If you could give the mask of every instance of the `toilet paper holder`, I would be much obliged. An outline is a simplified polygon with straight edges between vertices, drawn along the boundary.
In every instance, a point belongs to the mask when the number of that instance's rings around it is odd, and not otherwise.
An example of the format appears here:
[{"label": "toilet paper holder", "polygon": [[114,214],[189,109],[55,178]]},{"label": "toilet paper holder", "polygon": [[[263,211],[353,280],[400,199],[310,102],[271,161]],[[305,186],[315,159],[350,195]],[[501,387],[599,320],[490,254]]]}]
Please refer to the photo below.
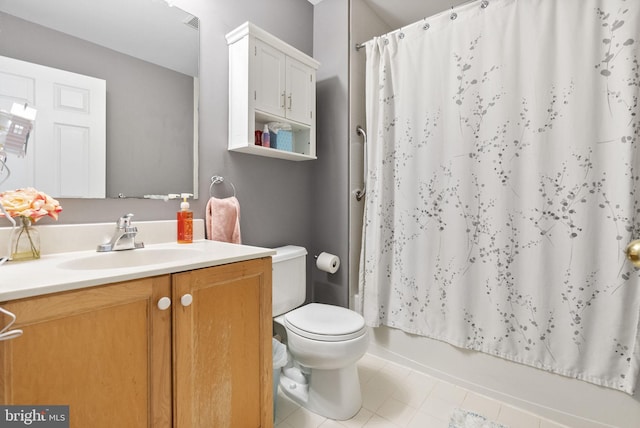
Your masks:
[{"label": "toilet paper holder", "polygon": [[324,252],[323,252],[317,255],[314,255],[314,259],[316,260],[316,266],[319,270],[324,271],[331,274],[335,274],[340,266],[340,261],[339,256]]}]

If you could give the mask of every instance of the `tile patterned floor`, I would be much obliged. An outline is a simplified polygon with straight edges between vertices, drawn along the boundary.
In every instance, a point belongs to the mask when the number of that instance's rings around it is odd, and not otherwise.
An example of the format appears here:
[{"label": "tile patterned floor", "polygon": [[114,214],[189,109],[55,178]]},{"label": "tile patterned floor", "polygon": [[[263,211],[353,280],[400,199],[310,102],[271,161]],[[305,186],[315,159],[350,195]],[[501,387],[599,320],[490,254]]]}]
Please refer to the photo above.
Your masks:
[{"label": "tile patterned floor", "polygon": [[563,426],[529,413],[477,394],[449,383],[371,355],[367,353],[358,364],[359,375],[363,393],[363,407],[357,415],[348,421],[334,421],[314,414],[299,406],[284,396],[282,392],[278,392],[275,428],[440,428],[447,428],[451,412],[457,407],[467,409],[512,428],[563,428]]}]

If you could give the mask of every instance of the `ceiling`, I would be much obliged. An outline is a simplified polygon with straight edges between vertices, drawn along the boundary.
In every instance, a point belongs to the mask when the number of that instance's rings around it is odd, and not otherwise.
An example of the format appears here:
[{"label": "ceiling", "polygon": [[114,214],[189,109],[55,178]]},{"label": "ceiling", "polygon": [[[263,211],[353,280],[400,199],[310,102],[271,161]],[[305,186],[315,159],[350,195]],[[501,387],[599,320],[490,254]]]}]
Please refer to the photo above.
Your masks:
[{"label": "ceiling", "polygon": [[[363,0],[389,27],[396,29],[407,25],[417,21],[423,18],[428,17],[451,8],[472,1],[470,0]],[[319,3],[323,0],[307,0],[315,5]]]},{"label": "ceiling", "polygon": [[363,0],[380,18],[392,28],[395,29],[408,25],[426,17],[434,15],[456,6],[469,2],[469,0]]},{"label": "ceiling", "polygon": [[[184,25],[174,26],[176,33],[170,33],[167,26],[163,24],[164,20],[189,20],[189,15],[176,8],[165,7],[171,0],[107,0],[101,1],[69,0],[44,1],[40,0],[0,0],[0,10],[102,45],[195,76],[198,70],[184,70],[182,64],[197,64],[198,34]],[[467,2],[470,0],[362,0],[393,30]],[[163,37],[158,49],[150,47],[146,42],[147,35],[154,39],[158,28],[162,28]],[[185,45],[196,47],[193,52],[183,49]],[[179,42],[184,36],[190,41],[185,44]],[[314,5],[323,0],[308,0]]]},{"label": "ceiling", "polygon": [[194,17],[176,7],[168,7],[169,0],[47,0],[0,0],[0,11],[73,36],[195,77],[198,72],[199,34],[193,23]]}]

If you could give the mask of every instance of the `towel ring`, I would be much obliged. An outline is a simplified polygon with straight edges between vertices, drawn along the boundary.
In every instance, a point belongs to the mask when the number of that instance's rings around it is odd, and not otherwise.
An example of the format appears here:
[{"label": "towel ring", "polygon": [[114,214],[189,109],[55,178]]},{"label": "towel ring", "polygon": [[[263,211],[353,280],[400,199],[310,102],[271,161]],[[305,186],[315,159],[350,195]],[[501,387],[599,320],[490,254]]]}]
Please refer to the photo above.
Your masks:
[{"label": "towel ring", "polygon": [[[210,192],[210,197],[214,197],[213,193],[213,189],[214,185],[219,184],[221,184],[225,182],[224,177],[215,175],[211,177],[211,182],[210,189],[209,194]],[[236,191],[235,187],[231,181],[227,182],[230,184],[233,190],[233,197],[236,197]]]}]

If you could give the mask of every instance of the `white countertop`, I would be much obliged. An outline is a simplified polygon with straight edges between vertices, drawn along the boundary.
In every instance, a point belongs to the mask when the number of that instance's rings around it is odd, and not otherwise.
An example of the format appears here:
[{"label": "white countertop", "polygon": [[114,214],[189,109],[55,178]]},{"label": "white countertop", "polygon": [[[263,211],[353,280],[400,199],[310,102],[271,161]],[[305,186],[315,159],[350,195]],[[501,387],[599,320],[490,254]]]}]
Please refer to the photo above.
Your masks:
[{"label": "white countertop", "polygon": [[[38,260],[14,262],[10,261],[0,266],[0,302],[21,298],[77,289],[116,282],[184,271],[265,257],[275,254],[274,250],[265,248],[219,242],[201,239],[189,244],[165,243],[147,245],[141,249],[102,253],[98,253],[94,250],[66,252],[44,255]],[[169,254],[173,251],[187,251],[188,257],[166,261],[166,257],[160,258],[160,262],[129,267],[91,268],[77,268],[78,261],[95,260],[99,257],[113,257],[114,253],[118,253],[116,257],[128,257],[132,252],[146,252],[150,254]]]}]

